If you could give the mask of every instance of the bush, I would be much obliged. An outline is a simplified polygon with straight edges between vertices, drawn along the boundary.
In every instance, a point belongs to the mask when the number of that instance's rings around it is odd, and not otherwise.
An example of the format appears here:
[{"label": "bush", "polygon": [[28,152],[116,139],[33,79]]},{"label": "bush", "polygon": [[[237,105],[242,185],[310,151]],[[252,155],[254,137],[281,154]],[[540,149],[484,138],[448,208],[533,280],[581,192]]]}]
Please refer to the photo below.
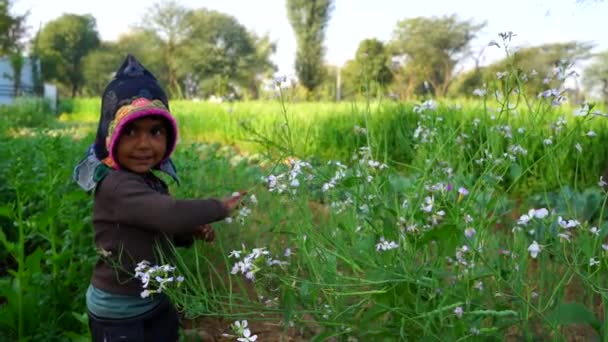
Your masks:
[{"label": "bush", "polygon": [[51,108],[49,103],[46,99],[34,97],[21,97],[16,99],[10,104],[0,106],[0,119],[6,126],[31,127],[47,126],[55,116]]}]

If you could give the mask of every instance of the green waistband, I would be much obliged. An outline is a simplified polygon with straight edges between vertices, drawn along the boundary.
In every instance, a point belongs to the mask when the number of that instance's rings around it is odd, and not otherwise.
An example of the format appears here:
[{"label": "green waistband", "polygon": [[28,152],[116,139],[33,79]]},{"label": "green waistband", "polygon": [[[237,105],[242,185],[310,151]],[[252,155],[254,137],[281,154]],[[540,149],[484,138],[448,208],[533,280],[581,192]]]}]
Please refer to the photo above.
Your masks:
[{"label": "green waistband", "polygon": [[162,300],[162,295],[157,295],[147,298],[143,298],[136,296],[119,295],[106,292],[91,285],[87,288],[86,297],[86,302],[87,308],[90,312],[99,317],[114,319],[123,319],[133,317],[144,313],[156,307]]}]

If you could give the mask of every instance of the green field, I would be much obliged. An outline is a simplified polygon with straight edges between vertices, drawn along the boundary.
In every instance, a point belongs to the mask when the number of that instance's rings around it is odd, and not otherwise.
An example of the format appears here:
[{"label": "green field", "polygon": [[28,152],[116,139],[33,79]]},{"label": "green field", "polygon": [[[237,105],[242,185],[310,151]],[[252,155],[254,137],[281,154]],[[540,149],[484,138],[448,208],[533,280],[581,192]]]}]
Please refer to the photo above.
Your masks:
[{"label": "green field", "polygon": [[[534,99],[530,102],[452,101],[429,108],[396,102],[340,103],[239,102],[215,104],[203,102],[174,101],[170,106],[179,121],[181,138],[174,158],[181,177],[181,186],[172,183],[172,192],[177,198],[221,196],[246,188],[251,196],[232,223],[215,224],[218,238],[213,244],[197,242],[193,249],[178,250],[174,263],[186,281],[167,292],[188,318],[214,318],[224,323],[217,333],[228,332],[230,323],[246,318],[261,341],[285,334],[305,340],[370,341],[417,340],[514,340],[592,338],[608,337],[608,318],[603,311],[608,299],[606,270],[608,266],[606,191],[598,184],[608,158],[606,118],[598,114],[572,115],[575,108]],[[42,103],[28,100],[0,109],[0,306],[0,340],[86,340],[88,332],[84,295],[96,256],[90,219],[92,199],[71,182],[71,171],[93,139],[99,112],[98,100],[79,99],[62,103],[60,116],[51,115]],[[265,323],[276,327],[271,331],[255,329]]]}]

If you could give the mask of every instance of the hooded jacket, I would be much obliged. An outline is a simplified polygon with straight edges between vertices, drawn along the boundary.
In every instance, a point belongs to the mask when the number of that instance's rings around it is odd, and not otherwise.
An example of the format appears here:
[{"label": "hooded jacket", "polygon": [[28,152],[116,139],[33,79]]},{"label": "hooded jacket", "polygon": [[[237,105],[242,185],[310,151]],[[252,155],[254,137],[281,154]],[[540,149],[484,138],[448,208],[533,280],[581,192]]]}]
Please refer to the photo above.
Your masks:
[{"label": "hooded jacket", "polygon": [[122,168],[115,158],[115,151],[121,131],[128,123],[146,116],[160,116],[167,124],[167,151],[161,163],[153,168],[166,171],[176,179],[176,172],[170,158],[176,144],[178,133],[176,121],[170,113],[166,95],[152,74],[141,65],[133,56],[129,55],[103,93],[101,115],[95,142],[89,150],[87,155],[75,169],[74,178],[86,190],[94,189],[93,224],[95,235],[95,243],[101,255],[95,266],[91,282],[97,288],[110,293],[138,296],[143,289],[140,281],[134,278],[136,264],[144,260],[158,265],[157,250],[168,251],[169,244],[176,242],[176,237],[191,237],[198,226],[223,219],[229,214],[219,199],[177,200],[169,196],[166,184],[151,173],[141,175]]}]

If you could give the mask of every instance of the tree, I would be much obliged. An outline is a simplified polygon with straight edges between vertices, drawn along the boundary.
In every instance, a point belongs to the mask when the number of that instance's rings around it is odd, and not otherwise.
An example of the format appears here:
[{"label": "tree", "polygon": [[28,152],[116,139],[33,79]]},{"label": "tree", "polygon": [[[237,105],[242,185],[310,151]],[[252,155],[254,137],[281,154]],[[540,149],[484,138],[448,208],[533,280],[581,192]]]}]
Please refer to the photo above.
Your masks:
[{"label": "tree", "polygon": [[515,71],[521,81],[525,81],[524,90],[528,96],[535,96],[539,93],[550,88],[559,86],[564,80],[554,76],[556,67],[566,64],[573,64],[579,61],[589,58],[593,44],[587,42],[571,41],[570,42],[552,43],[529,47],[520,48],[512,52],[510,56],[487,66],[479,68],[479,72],[469,72],[461,75],[454,93],[458,93],[470,96],[473,89],[482,88],[484,83],[489,85],[496,84],[500,86],[500,82],[497,82],[497,74],[507,71]]},{"label": "tree", "polygon": [[243,85],[247,87],[249,97],[255,99],[259,98],[260,89],[260,85],[263,79],[271,78],[278,68],[271,60],[271,55],[276,52],[276,43],[270,40],[269,35],[259,36],[253,33],[249,33],[250,37],[255,48],[255,53],[247,58],[243,66],[239,71],[240,76],[238,78],[242,80]]},{"label": "tree", "polygon": [[597,90],[599,91],[605,104],[608,105],[608,51],[605,51],[594,56],[594,60],[584,71],[584,76],[583,80],[585,87],[590,92]]},{"label": "tree", "polygon": [[177,56],[182,48],[190,29],[189,23],[186,19],[189,12],[188,9],[178,4],[176,1],[170,0],[157,3],[147,10],[140,28],[155,35],[160,43],[160,50],[163,62],[167,80],[167,85],[169,96],[179,98],[183,97],[178,77],[179,62]]},{"label": "tree", "polygon": [[120,63],[123,56],[117,52],[114,43],[103,42],[100,48],[88,54],[84,59],[82,68],[85,81],[82,93],[87,96],[93,96],[98,97],[102,95],[103,91],[112,78]]},{"label": "tree", "polygon": [[86,56],[83,62],[83,72],[85,80],[83,91],[84,95],[91,95],[96,96],[100,95],[105,87],[112,78],[115,72],[125,58],[127,54],[133,54],[148,69],[155,75],[162,86],[166,88],[168,81],[167,75],[161,52],[161,43],[158,37],[154,33],[137,29],[135,29],[127,33],[121,35],[116,42],[102,42],[100,47]]},{"label": "tree", "polygon": [[333,0],[287,0],[287,8],[288,18],[296,36],[297,48],[295,66],[295,70],[299,80],[310,93],[323,81],[323,72],[324,68],[323,63],[324,51],[323,44],[325,33],[333,7]]},{"label": "tree", "polygon": [[206,96],[210,95],[225,96],[240,96],[246,90],[250,90],[253,96],[257,96],[257,89],[260,77],[270,75],[276,68],[270,60],[270,56],[276,49],[275,43],[271,42],[267,36],[259,37],[247,31],[234,17],[215,11],[204,9],[198,9],[190,12],[186,18],[186,22],[190,29],[187,39],[189,47],[179,52],[180,66],[179,73],[189,85],[189,92]]},{"label": "tree", "polygon": [[12,2],[7,0],[0,0],[0,55],[7,55],[12,53],[17,49],[22,50],[24,43],[23,39],[24,39],[27,33],[26,20],[29,13],[19,15],[11,13]]},{"label": "tree", "polygon": [[405,73],[410,84],[408,88],[412,89],[427,81],[435,96],[440,97],[444,95],[452,82],[456,65],[468,55],[471,41],[486,23],[476,24],[469,20],[463,21],[458,19],[456,15],[440,17],[420,17],[399,21],[395,30],[392,44],[392,49],[395,55],[401,57],[405,64]]},{"label": "tree", "polygon": [[355,59],[346,63],[343,69],[344,92],[347,97],[358,93],[371,94],[376,94],[389,85],[393,78],[392,72],[390,68],[390,56],[384,45],[384,43],[376,39],[366,39],[361,41],[355,55]]},{"label": "tree", "polygon": [[84,83],[82,68],[84,57],[99,46],[100,42],[94,17],[90,15],[65,14],[43,26],[37,38],[38,46],[38,53],[41,59],[42,69],[45,79],[56,81],[69,90],[72,97],[78,95]]},{"label": "tree", "polygon": [[11,13],[12,1],[2,0],[0,3],[0,55],[4,56],[8,56],[12,71],[10,78],[13,82],[13,94],[18,97],[21,87],[21,75],[24,62],[23,53],[25,43],[24,40],[27,34],[27,28],[25,24],[28,13],[19,15]]}]

